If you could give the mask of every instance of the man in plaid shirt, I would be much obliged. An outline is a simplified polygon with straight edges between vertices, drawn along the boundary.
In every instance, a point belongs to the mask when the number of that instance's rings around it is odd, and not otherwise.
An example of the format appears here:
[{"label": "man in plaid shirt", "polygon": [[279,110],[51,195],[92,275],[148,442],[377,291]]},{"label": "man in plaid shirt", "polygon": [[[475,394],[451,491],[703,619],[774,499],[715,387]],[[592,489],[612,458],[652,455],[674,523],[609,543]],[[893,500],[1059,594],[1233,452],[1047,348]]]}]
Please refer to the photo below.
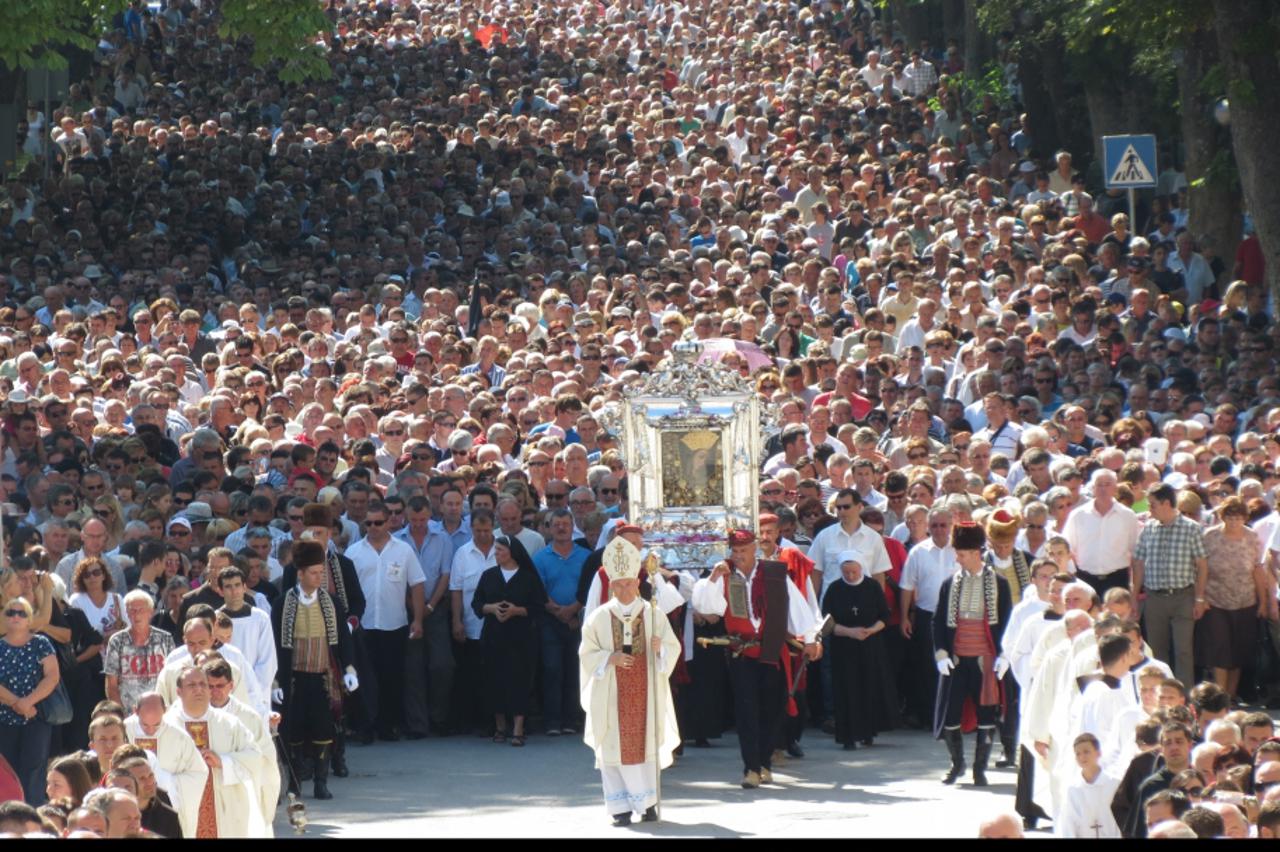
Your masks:
[{"label": "man in plaid shirt", "polygon": [[904,80],[903,87],[907,93],[914,97],[932,93],[938,82],[937,72],[931,63],[923,59],[919,50],[914,48],[910,53],[911,61],[904,69]]},{"label": "man in plaid shirt", "polygon": [[[1152,522],[1145,526],[1138,539],[1131,568],[1132,592],[1135,600],[1142,600],[1148,638],[1156,657],[1173,664],[1175,676],[1185,684],[1194,683],[1193,644],[1194,623],[1207,611],[1205,592],[1208,570],[1202,527],[1176,510],[1176,489],[1163,483],[1148,494]],[[1174,657],[1170,657],[1171,639]],[[1141,596],[1145,585],[1145,601]]]}]

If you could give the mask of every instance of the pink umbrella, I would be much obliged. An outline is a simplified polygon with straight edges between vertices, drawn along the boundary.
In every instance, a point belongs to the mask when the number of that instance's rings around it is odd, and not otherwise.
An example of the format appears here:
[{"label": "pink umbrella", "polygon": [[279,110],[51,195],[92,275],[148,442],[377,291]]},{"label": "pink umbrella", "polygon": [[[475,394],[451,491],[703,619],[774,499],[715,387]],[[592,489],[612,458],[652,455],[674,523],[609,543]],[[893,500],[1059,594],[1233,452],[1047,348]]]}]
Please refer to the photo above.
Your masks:
[{"label": "pink umbrella", "polygon": [[752,342],[726,338],[712,338],[700,341],[704,347],[703,352],[699,359],[699,363],[717,363],[723,360],[728,353],[735,353],[746,363],[749,371],[753,373],[759,368],[764,367],[772,368],[774,364],[773,360],[756,344]]}]

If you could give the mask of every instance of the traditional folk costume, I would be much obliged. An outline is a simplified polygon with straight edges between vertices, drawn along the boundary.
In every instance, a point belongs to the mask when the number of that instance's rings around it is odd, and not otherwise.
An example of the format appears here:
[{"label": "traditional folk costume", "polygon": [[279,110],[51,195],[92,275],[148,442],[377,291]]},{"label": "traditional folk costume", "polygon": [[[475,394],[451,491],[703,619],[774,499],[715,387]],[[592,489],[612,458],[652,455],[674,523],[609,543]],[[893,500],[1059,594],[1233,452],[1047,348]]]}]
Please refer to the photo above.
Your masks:
[{"label": "traditional folk costume", "polygon": [[[334,741],[331,751],[333,773],[337,778],[349,775],[345,760],[345,732],[344,717],[351,720],[353,729],[372,726],[377,712],[376,684],[372,674],[372,666],[364,645],[363,629],[360,625],[366,606],[366,600],[353,562],[330,544],[325,554],[326,575],[322,588],[345,612],[349,627],[351,663],[366,688],[347,695],[342,706],[336,708]],[[302,508],[304,528],[323,527],[331,529],[331,509],[324,504],[311,502]],[[284,569],[280,587],[283,592],[296,586],[297,562],[296,555]],[[295,766],[301,781],[310,778],[310,767]]]},{"label": "traditional folk costume", "polygon": [[[680,657],[680,645],[665,616],[638,597],[628,605],[613,598],[595,609],[583,625],[580,649],[581,704],[586,714],[584,742],[594,750],[596,766],[601,772],[605,806],[618,825],[628,824],[633,811],[648,820],[657,818],[658,772],[672,763],[672,753],[680,743],[669,679]],[[612,581],[639,577],[640,552],[627,540],[617,537],[606,549],[604,563]],[[617,651],[633,656],[631,667],[610,666],[609,657]],[[663,645],[655,661],[649,644],[655,635]]]},{"label": "traditional folk costume", "polygon": [[[934,650],[940,673],[933,733],[946,742],[952,765],[943,783],[951,784],[964,772],[963,729],[976,723],[977,733],[973,771],[974,786],[986,786],[985,770],[1003,707],[999,679],[1008,663],[999,655],[1000,642],[1011,610],[1011,595],[1008,582],[985,565],[976,575],[962,569],[942,583],[933,624]],[[957,551],[980,551],[986,541],[982,528],[973,524],[958,524],[953,530],[952,546]]]},{"label": "traditional folk costume", "polygon": [[[344,673],[353,673],[351,640],[345,611],[342,604],[320,587],[311,595],[304,594],[298,585],[286,590],[282,602],[272,613],[278,663],[277,681],[283,694],[281,734],[296,763],[301,763],[308,746],[311,751],[315,798],[332,799],[327,787],[330,753],[342,715],[342,697],[340,689]],[[317,564],[326,557],[318,542],[301,541],[294,545],[294,563],[305,567]],[[290,778],[290,789],[296,791],[299,778]]]},{"label": "traditional folk costume", "polygon": [[[728,574],[714,581],[709,577],[699,580],[693,588],[692,603],[699,613],[723,616],[726,632],[732,643],[729,673],[733,693],[736,725],[744,768],[743,787],[750,789],[772,781],[771,763],[775,736],[787,703],[789,662],[785,639],[789,636],[802,636],[805,644],[814,643],[819,624],[809,603],[793,582],[788,579],[784,564],[772,563],[776,570],[757,560],[745,574],[732,565]],[[735,530],[729,537],[730,546],[752,544],[756,539],[751,531]]]},{"label": "traditional folk costume", "polygon": [[[180,701],[165,714],[166,723],[187,736],[186,746],[167,735],[160,736],[157,757],[171,784],[169,791],[185,837],[198,839],[271,837],[271,827],[262,814],[258,790],[262,758],[250,731],[233,715],[210,707],[200,716],[189,715]],[[222,767],[210,770],[201,756],[202,749],[212,750],[221,759]]]},{"label": "traditional folk costume", "polygon": [[[789,645],[784,650],[788,657],[784,667],[788,697],[786,712],[780,719],[779,734],[775,741],[776,748],[785,749],[792,757],[803,757],[803,752],[799,744],[809,709],[807,699],[807,667],[802,667],[803,651]],[[761,548],[761,558],[782,562],[786,567],[788,578],[804,598],[811,610],[815,621],[821,622],[823,617],[821,603],[810,578],[816,564],[796,547],[775,545],[773,554],[766,553]],[[760,514],[759,522],[761,526],[768,524],[778,525],[779,519],[773,513]],[[795,681],[795,672],[799,672],[799,683]]]},{"label": "traditional folk costume", "polygon": [[[984,551],[984,564],[1008,582],[1011,595],[1012,605],[1016,609],[1022,604],[1025,589],[1034,597],[1035,593],[1031,580],[1032,557],[1014,546],[1020,525],[1020,517],[1004,509],[998,509],[986,521],[986,534],[990,546]],[[1019,684],[1011,670],[1000,680],[1004,696],[1004,712],[999,730],[1003,755],[995,765],[1000,768],[1012,767],[1016,764],[1020,693]],[[1003,558],[996,554],[995,545],[1012,547],[1009,557]]]}]

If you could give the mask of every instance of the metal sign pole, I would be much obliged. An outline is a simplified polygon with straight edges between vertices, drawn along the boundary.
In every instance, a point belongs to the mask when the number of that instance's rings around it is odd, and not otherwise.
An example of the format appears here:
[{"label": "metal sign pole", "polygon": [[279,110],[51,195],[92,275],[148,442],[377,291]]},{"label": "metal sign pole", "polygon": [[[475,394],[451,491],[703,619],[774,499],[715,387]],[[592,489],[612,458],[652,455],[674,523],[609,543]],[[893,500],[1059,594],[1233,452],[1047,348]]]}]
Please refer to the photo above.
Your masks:
[{"label": "metal sign pole", "polygon": [[1127,190],[1129,217],[1129,228],[1131,233],[1136,233],[1139,226],[1136,217],[1136,196],[1135,189],[1131,187]]}]

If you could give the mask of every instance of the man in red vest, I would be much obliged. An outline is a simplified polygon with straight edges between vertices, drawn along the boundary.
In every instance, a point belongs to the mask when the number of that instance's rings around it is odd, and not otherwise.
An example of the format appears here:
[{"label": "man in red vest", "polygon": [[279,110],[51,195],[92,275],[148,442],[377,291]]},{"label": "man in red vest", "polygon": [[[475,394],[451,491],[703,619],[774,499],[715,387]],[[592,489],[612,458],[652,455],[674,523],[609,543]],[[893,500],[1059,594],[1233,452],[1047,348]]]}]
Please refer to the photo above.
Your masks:
[{"label": "man in red vest", "polygon": [[[788,578],[803,595],[818,622],[822,621],[821,608],[810,576],[815,566],[814,562],[795,547],[782,546],[779,531],[779,517],[771,513],[764,513],[759,516],[759,550],[762,558],[784,562],[787,567]],[[803,674],[794,696],[788,698],[785,716],[780,719],[779,731],[775,741],[776,749],[785,749],[788,755],[794,758],[802,758],[804,754],[800,741],[808,708],[805,696],[807,683]],[[800,652],[789,646],[785,652],[788,656],[784,670],[787,691],[790,693],[795,673],[800,663]]]},{"label": "man in red vest", "polygon": [[726,630],[733,643],[729,669],[739,743],[744,767],[742,787],[750,790],[772,782],[771,763],[774,739],[787,699],[788,685],[784,676],[782,660],[787,651],[785,647],[772,659],[763,658],[761,652],[762,631],[767,620],[785,617],[787,634],[803,637],[806,655],[813,661],[822,655],[815,638],[819,625],[808,602],[793,582],[786,582],[785,613],[769,611],[763,572],[757,570],[760,557],[755,534],[748,530],[735,530],[729,534],[730,559],[716,564],[710,576],[697,581],[692,592],[692,602],[696,611],[705,615],[723,616]]}]

